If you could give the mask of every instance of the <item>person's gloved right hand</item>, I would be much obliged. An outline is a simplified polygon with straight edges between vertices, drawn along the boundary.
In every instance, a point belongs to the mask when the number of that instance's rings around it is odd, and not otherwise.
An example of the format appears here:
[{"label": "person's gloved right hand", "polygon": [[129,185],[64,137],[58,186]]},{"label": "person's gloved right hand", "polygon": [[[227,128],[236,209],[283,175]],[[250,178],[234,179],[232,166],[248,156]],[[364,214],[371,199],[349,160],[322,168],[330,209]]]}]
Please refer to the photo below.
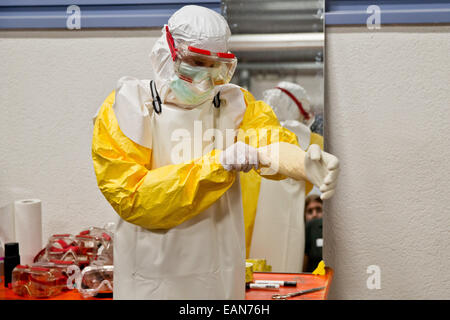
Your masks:
[{"label": "person's gloved right hand", "polygon": [[258,154],[257,149],[252,147],[249,145],[239,141],[229,147],[221,152],[219,160],[222,165],[227,171],[231,171],[231,170],[248,172],[254,167],[256,170],[258,167]]},{"label": "person's gloved right hand", "polygon": [[320,197],[323,200],[331,198],[334,195],[340,170],[339,167],[339,159],[335,156],[326,152],[322,151],[318,145],[312,143],[305,155],[305,172],[308,180],[319,188],[322,193]]}]

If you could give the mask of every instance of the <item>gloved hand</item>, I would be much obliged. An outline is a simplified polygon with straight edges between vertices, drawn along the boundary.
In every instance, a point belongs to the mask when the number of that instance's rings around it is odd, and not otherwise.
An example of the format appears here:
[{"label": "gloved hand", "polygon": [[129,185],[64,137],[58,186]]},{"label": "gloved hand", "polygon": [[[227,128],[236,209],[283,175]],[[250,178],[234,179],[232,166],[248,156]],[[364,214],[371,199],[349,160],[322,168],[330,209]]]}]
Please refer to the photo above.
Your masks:
[{"label": "gloved hand", "polygon": [[333,155],[326,152],[322,151],[318,145],[313,144],[309,148],[305,155],[305,173],[308,180],[319,188],[322,193],[320,197],[323,200],[331,198],[334,194],[337,183],[337,179],[339,174],[339,159]]},{"label": "gloved hand", "polygon": [[239,141],[226,149],[220,154],[219,160],[223,167],[228,171],[234,170],[247,172],[251,170],[253,167],[258,168],[258,154],[257,149],[252,147],[249,145]]}]

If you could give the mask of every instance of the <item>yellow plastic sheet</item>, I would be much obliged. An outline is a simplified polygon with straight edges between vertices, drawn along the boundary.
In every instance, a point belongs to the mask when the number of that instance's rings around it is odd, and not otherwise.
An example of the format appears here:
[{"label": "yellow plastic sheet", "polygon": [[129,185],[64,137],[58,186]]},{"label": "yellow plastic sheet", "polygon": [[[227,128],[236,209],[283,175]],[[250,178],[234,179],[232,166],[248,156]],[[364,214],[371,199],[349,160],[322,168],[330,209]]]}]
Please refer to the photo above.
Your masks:
[{"label": "yellow plastic sheet", "polygon": [[249,262],[246,262],[246,283],[253,282],[253,264]]},{"label": "yellow plastic sheet", "polygon": [[272,267],[269,265],[267,263],[265,259],[246,259],[246,262],[254,264],[253,265],[253,272],[270,272],[272,271]]},{"label": "yellow plastic sheet", "polygon": [[313,270],[312,274],[317,275],[325,275],[326,273],[325,266],[326,268],[324,261],[322,261],[324,260],[320,261],[318,265],[314,271]]}]

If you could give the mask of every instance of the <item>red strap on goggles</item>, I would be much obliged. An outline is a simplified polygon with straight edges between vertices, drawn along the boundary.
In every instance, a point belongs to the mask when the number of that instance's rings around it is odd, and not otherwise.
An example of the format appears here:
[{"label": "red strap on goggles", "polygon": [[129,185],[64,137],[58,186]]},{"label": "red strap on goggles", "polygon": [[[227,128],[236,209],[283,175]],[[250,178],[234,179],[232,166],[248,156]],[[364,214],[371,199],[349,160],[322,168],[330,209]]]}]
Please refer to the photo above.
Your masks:
[{"label": "red strap on goggles", "polygon": [[306,120],[309,120],[310,118],[309,114],[305,111],[303,107],[301,102],[297,100],[297,99],[292,93],[285,89],[280,87],[277,87],[275,88],[280,90],[290,97],[298,107],[301,113]]},{"label": "red strap on goggles", "polygon": [[70,246],[65,248],[61,248],[51,247],[50,250],[52,252],[66,252],[68,251],[77,252],[79,251],[79,247],[77,246]]},{"label": "red strap on goggles", "polygon": [[196,53],[210,56],[211,54],[212,53],[208,50],[198,48],[191,46],[189,46],[188,49],[190,51]]},{"label": "red strap on goggles", "polygon": [[219,52],[215,53],[211,53],[211,51],[194,47],[193,46],[189,46],[188,49],[190,51],[196,53],[210,56],[214,54],[221,58],[231,59],[235,58],[235,55],[233,53]]},{"label": "red strap on goggles", "polygon": [[[166,35],[166,39],[170,49],[172,57],[172,60],[175,61],[177,53],[177,48],[175,47],[175,43],[167,25],[165,27]],[[202,54],[210,56],[212,55],[211,51],[194,47],[189,45],[188,50],[195,53]],[[214,53],[214,54],[221,58],[232,59],[236,58],[235,57],[234,53],[223,52]]]},{"label": "red strap on goggles", "polygon": [[177,49],[176,50],[174,40],[169,30],[167,24],[165,27],[166,35],[166,39],[170,49],[173,61],[175,61],[176,57],[176,53]]}]

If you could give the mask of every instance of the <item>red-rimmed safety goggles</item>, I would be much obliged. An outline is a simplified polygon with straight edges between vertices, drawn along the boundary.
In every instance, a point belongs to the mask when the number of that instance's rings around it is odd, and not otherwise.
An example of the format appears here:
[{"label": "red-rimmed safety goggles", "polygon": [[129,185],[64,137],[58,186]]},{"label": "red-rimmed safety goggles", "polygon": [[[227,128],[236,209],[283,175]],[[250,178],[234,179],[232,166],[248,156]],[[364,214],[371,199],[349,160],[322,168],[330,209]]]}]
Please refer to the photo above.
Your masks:
[{"label": "red-rimmed safety goggles", "polygon": [[184,80],[192,83],[196,81],[195,77],[189,72],[189,68],[180,67],[183,63],[195,68],[204,68],[209,74],[214,85],[219,85],[228,83],[231,79],[234,73],[237,63],[237,59],[233,53],[229,52],[214,52],[183,44],[181,43],[177,48],[167,25],[166,24],[165,29],[167,42],[171,53],[172,59],[175,63],[175,71],[180,78]]}]

